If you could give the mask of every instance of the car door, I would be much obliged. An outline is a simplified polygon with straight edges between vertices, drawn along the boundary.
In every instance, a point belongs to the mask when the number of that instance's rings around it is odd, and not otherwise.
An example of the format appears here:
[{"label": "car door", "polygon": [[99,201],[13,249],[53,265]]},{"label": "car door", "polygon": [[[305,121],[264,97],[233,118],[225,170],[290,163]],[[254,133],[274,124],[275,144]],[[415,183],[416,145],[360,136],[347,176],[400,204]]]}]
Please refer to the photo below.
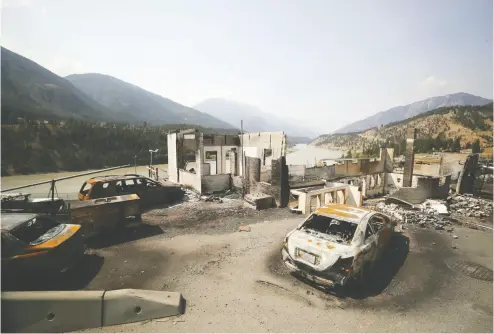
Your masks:
[{"label": "car door", "polygon": [[149,179],[144,179],[143,186],[143,192],[147,193],[146,194],[147,202],[150,205],[154,205],[159,204],[164,202],[164,198],[165,194],[163,186],[159,183],[153,180]]},{"label": "car door", "polygon": [[118,196],[123,195],[133,194],[132,187],[127,186],[126,180],[118,180],[116,183],[116,193]]},{"label": "car door", "polygon": [[374,227],[370,221],[368,221],[364,237],[364,241],[361,253],[363,256],[365,262],[373,262],[376,258],[378,239],[378,234],[376,234],[375,225]]},{"label": "car door", "polygon": [[384,250],[384,248],[388,245],[393,233],[393,227],[389,219],[383,215],[380,214],[376,214],[370,218],[369,221],[376,230],[377,236],[377,244],[380,251]]}]

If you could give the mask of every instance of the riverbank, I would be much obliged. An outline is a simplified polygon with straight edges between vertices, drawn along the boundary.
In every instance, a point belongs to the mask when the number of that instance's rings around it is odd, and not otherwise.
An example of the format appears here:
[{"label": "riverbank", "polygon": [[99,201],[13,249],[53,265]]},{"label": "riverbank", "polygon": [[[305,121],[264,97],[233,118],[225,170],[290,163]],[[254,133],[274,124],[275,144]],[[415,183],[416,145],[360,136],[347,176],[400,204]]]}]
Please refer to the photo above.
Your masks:
[{"label": "riverbank", "polygon": [[315,166],[318,161],[324,159],[336,159],[342,157],[343,151],[321,148],[306,144],[298,144],[293,147],[294,151],[290,152],[286,155],[286,159],[287,165],[298,165]]},{"label": "riverbank", "polygon": [[[147,166],[139,166],[135,167],[129,167],[83,176],[57,182],[56,185],[56,196],[66,199],[77,199],[77,194],[84,181],[96,175],[111,175],[138,174],[146,176],[148,175]],[[7,189],[53,179],[76,175],[93,171],[95,170],[88,170],[84,171],[49,173],[42,173],[23,175],[5,176],[1,177],[1,189]],[[44,197],[48,195],[50,188],[49,184],[41,185],[13,191],[14,192],[30,193],[34,197]],[[167,171],[167,164],[157,165],[155,166]]]}]

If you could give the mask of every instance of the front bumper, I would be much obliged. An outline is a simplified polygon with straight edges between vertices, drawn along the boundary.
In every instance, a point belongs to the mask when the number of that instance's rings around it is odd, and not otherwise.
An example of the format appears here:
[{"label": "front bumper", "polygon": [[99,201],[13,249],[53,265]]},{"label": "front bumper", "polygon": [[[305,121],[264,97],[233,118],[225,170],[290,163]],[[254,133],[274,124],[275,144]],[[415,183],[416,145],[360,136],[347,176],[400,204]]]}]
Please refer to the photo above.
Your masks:
[{"label": "front bumper", "polygon": [[350,278],[348,274],[344,274],[331,271],[331,269],[323,273],[316,271],[304,264],[298,262],[291,258],[284,248],[282,251],[282,257],[284,265],[291,271],[317,284],[327,287],[331,288],[335,286],[343,286],[347,283]]}]

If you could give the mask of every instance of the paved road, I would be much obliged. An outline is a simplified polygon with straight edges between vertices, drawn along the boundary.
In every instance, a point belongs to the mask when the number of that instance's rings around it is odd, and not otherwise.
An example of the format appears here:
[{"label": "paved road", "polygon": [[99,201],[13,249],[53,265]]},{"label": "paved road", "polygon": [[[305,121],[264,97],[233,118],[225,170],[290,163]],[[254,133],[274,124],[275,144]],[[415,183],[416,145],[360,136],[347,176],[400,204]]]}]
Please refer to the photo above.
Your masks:
[{"label": "paved road", "polygon": [[[493,290],[492,283],[471,278],[450,269],[447,265],[450,261],[470,260],[492,269],[492,233],[459,228],[454,231],[460,237],[455,241],[450,234],[427,230],[412,230],[394,237],[393,245],[374,279],[375,283],[369,296],[355,291],[337,291],[331,294],[305,284],[286,272],[280,261],[280,244],[286,232],[296,226],[301,221],[298,217],[251,224],[252,232],[224,232],[220,234],[183,234],[168,238],[165,225],[151,225],[138,227],[120,232],[136,238],[148,237],[133,242],[119,243],[103,248],[97,245],[77,271],[69,274],[62,283],[53,283],[52,288],[59,288],[65,284],[68,289],[86,288],[92,289],[141,288],[182,292],[187,301],[187,312],[180,317],[89,330],[101,332],[316,332],[493,332],[492,316]],[[451,248],[452,243],[459,248]]]}]

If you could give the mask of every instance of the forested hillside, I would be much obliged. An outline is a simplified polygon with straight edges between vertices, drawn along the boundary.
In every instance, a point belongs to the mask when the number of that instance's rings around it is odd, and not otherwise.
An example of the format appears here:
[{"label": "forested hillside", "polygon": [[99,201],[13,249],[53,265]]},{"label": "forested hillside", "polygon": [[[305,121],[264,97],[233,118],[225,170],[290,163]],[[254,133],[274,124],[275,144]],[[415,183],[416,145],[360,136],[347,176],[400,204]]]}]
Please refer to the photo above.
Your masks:
[{"label": "forested hillside", "polygon": [[[52,121],[48,123],[33,121],[27,121],[21,124],[2,124],[1,143],[2,154],[1,159],[1,175],[7,175],[17,173],[27,174],[40,172],[73,171],[102,168],[134,163],[134,155],[137,155],[137,164],[145,164],[149,162],[149,149],[160,149],[154,160],[157,163],[167,163],[166,153],[167,149],[166,138],[167,131],[187,127],[182,125],[150,126],[146,124],[136,126],[75,120],[69,120],[64,122]],[[197,129],[211,133],[237,133],[231,130],[216,130],[197,127]]]},{"label": "forested hillside", "polygon": [[311,144],[316,146],[337,149],[342,149],[363,155],[376,155],[379,151],[379,147],[385,145],[395,148],[395,156],[404,153],[406,141],[406,129],[411,126],[417,129],[417,139],[415,143],[415,149],[417,153],[428,153],[434,151],[459,151],[464,148],[469,148],[473,145],[481,147],[493,147],[492,131],[493,127],[493,103],[482,106],[468,106],[446,107],[436,109],[402,121],[393,123],[383,127],[375,128],[361,132],[320,136]]}]

